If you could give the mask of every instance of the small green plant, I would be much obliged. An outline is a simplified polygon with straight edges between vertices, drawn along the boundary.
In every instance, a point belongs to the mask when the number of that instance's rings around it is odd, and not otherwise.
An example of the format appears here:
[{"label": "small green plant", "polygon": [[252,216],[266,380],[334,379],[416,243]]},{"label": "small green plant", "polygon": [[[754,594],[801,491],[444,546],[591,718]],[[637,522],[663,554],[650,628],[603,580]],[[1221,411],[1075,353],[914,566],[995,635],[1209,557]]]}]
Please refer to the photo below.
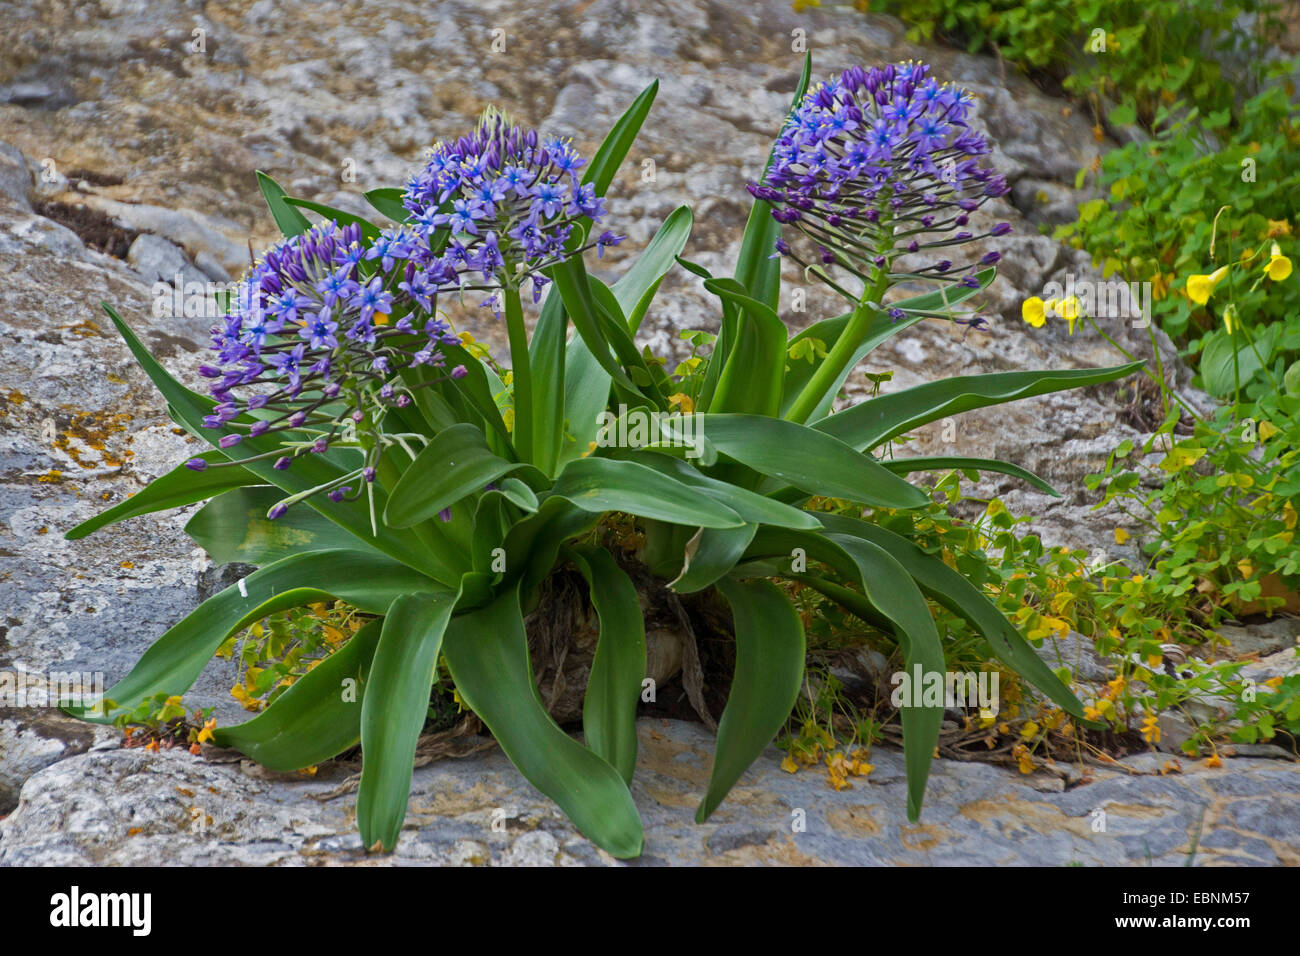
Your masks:
[{"label": "small green plant", "polygon": [[[1221,64],[1235,58],[1247,76],[1276,29],[1277,4],[1268,0],[1157,0],[1141,3],[1130,0],[871,0],[859,7],[894,14],[910,24],[909,40],[929,42],[939,36],[963,45],[972,52],[989,51],[1029,72],[1061,83],[1065,90],[1086,101],[1117,126],[1138,121],[1149,128],[1160,125],[1174,103],[1204,111],[1232,111],[1240,78],[1229,78]],[[1254,22],[1253,31],[1242,30],[1242,22]]]},{"label": "small green plant", "polygon": [[298,680],[353,638],[372,617],[341,601],[321,602],[276,612],[242,632],[227,639],[216,652],[215,656],[235,661],[238,667],[238,678],[230,693],[246,710],[257,712],[272,704]]},{"label": "small green plant", "polygon": [[[1077,222],[1059,227],[1055,236],[1089,252],[1105,277],[1151,284],[1152,316],[1166,333],[1185,346],[1185,356],[1200,369],[1200,385],[1219,398],[1283,391],[1283,379],[1300,354],[1300,286],[1288,279],[1300,184],[1300,113],[1286,84],[1279,81],[1246,102],[1239,127],[1229,127],[1227,114],[1188,112],[1150,142],[1133,143],[1105,154],[1098,176],[1104,196],[1080,204]],[[1300,370],[1292,374],[1300,387]]]}]

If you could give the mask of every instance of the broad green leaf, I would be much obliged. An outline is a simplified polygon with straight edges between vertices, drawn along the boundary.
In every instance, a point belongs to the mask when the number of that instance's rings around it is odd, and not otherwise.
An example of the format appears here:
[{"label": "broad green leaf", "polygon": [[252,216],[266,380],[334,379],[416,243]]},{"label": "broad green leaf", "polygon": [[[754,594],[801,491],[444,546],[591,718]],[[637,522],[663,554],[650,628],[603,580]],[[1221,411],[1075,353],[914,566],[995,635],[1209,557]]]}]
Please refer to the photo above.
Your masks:
[{"label": "broad green leaf", "polygon": [[986,459],[957,456],[918,456],[905,458],[888,459],[881,461],[881,465],[896,474],[903,475],[924,471],[945,470],[954,469],[963,471],[992,472],[1004,474],[1018,478],[1055,497],[1062,497],[1050,484],[1038,476],[1012,463],[994,459]]},{"label": "broad green leaf", "polygon": [[69,540],[79,539],[101,528],[130,518],[186,505],[217,496],[232,489],[259,484],[261,480],[241,467],[228,464],[229,459],[219,451],[213,450],[197,455],[212,465],[222,462],[223,466],[195,472],[182,465],[157,478],[139,492],[109,509],[67,531],[64,537]]},{"label": "broad green leaf", "polygon": [[396,845],[407,810],[417,741],[428,712],[431,688],[444,634],[458,596],[446,593],[405,594],[392,602],[383,623],[361,709],[362,771],[356,807],[357,821],[364,847],[372,847],[377,843],[390,852]]},{"label": "broad green leaf", "polygon": [[567,316],[561,295],[547,295],[529,343],[529,359],[532,392],[533,442],[529,460],[547,475],[553,475],[558,467],[564,439],[566,386],[566,358]]},{"label": "broad green leaf", "polygon": [[555,288],[563,302],[564,309],[593,357],[612,379],[630,392],[637,393],[637,388],[611,352],[612,347],[599,316],[597,305],[592,295],[585,270],[577,257],[572,257],[550,268]]},{"label": "broad green leaf", "polygon": [[[286,558],[259,570],[208,599],[161,636],[140,658],[131,671],[104,694],[125,710],[160,692],[177,696],[187,690],[228,636],[276,611],[334,598],[345,600],[367,613],[383,614],[394,599],[404,593],[427,590],[437,585],[429,578],[385,556],[340,550],[313,552]],[[84,712],[68,709],[77,716],[85,716]]]},{"label": "broad green leaf", "polygon": [[[901,564],[884,549],[859,537],[830,534],[829,538],[845,550],[859,566],[861,586],[868,601],[894,625],[893,630],[903,653],[906,670],[912,681],[913,705],[901,708],[905,766],[908,785],[908,817],[914,823],[919,817],[933,752],[937,744],[944,713],[944,701],[929,706],[915,703],[930,675],[937,675],[940,682],[945,681],[946,663],[937,628],[920,589]],[[918,674],[923,679],[918,687]]]},{"label": "broad green leaf", "polygon": [[724,366],[709,405],[710,413],[739,413],[776,417],[780,412],[786,363],[787,331],[784,324],[774,311],[759,301],[739,293],[720,280],[705,280],[705,288],[736,306],[740,317],[733,342],[727,354]]},{"label": "broad green leaf", "polygon": [[583,709],[583,728],[587,746],[617,770],[624,782],[630,786],[635,767],[637,749],[636,714],[646,668],[646,651],[643,616],[635,586],[609,553],[601,548],[584,548],[571,552],[571,559],[587,582],[600,625],[600,633],[588,680]]},{"label": "broad green leaf", "polygon": [[263,195],[278,227],[287,239],[305,232],[311,228],[311,223],[301,212],[285,202],[286,194],[282,187],[271,177],[260,171],[255,172]]},{"label": "broad green leaf", "polygon": [[373,241],[380,233],[379,227],[362,217],[327,205],[308,200],[289,197],[284,197],[283,202],[292,207],[303,209],[319,214],[327,221],[335,221],[340,227],[354,224],[358,225],[364,238],[368,241]]},{"label": "broad green leaf", "polygon": [[976,586],[938,557],[927,553],[907,539],[875,524],[846,516],[819,514],[819,518],[828,529],[841,534],[857,536],[873,542],[885,550],[908,571],[926,595],[965,619],[988,640],[994,651],[1004,662],[1076,718],[1083,719],[1083,707],[1072,692],[1062,683],[1000,611]]},{"label": "broad green leaf", "polygon": [[620,451],[618,456],[628,458],[671,477],[690,487],[696,493],[705,495],[735,511],[745,522],[808,530],[815,530],[821,526],[816,518],[805,511],[729,483],[706,476],[684,461],[661,454]]},{"label": "broad green leaf", "polygon": [[648,245],[628,269],[611,287],[627,317],[628,331],[635,333],[660,283],[683,249],[690,235],[693,224],[693,216],[690,207],[684,205],[676,208],[664,221]]},{"label": "broad green leaf", "polygon": [[754,762],[789,718],[804,673],[805,635],[798,613],[779,589],[767,581],[742,582],[724,577],[717,587],[732,608],[736,646],[735,670],[729,697],[718,726],[716,750],[708,788],[695,817],[698,823],[707,820],[747,768]]},{"label": "broad green leaf", "polygon": [[656,79],[642,91],[613,127],[594,155],[582,179],[582,183],[592,183],[598,196],[603,196],[607,190],[635,139],[649,112],[657,94],[659,83]]},{"label": "broad green leaf", "polygon": [[506,553],[505,582],[519,585],[521,595],[526,599],[530,598],[535,588],[549,575],[555,564],[559,550],[566,541],[590,530],[599,520],[600,514],[580,508],[563,497],[548,496],[540,502],[537,512],[518,521],[508,532],[503,546]]},{"label": "broad green leaf", "polygon": [[635,805],[619,772],[600,756],[565,734],[546,712],[539,695],[529,661],[527,640],[517,592],[511,588],[480,609],[451,619],[443,643],[443,654],[461,699],[481,718],[513,764],[530,783],[553,800],[585,836],[615,857],[625,859],[640,855],[644,834]]},{"label": "broad green leaf", "polygon": [[785,481],[808,493],[852,500],[879,507],[908,508],[924,506],[929,500],[927,495],[883,467],[870,457],[857,452],[839,440],[809,427],[780,419],[749,415],[710,414],[701,415],[696,431],[707,436],[721,454],[726,455],[759,472]]},{"label": "broad green leaf", "polygon": [[684,559],[681,572],[668,586],[678,593],[692,593],[705,589],[729,573],[736,565],[752,541],[758,527],[752,523],[735,529],[700,528],[687,544],[684,550]]},{"label": "broad green leaf", "polygon": [[377,619],[366,624],[339,649],[321,661],[301,677],[264,711],[246,722],[214,730],[214,741],[218,746],[234,748],[270,770],[281,772],[295,771],[331,759],[356,744],[360,738],[362,694],[383,622]]},{"label": "broad green leaf", "polygon": [[871,449],[897,436],[929,422],[962,412],[1056,391],[1109,382],[1127,376],[1142,366],[1141,361],[1114,367],[1095,369],[1006,372],[951,378],[880,396],[866,401],[815,423],[812,428],[835,437],[859,451]]},{"label": "broad green leaf", "polygon": [[403,203],[404,191],[399,188],[376,188],[363,194],[372,207],[397,224],[407,221],[409,214]]},{"label": "broad green leaf", "polygon": [[736,511],[709,497],[692,493],[690,488],[664,474],[636,462],[601,458],[581,458],[567,464],[546,497],[560,497],[589,512],[621,511],[647,518],[692,526],[715,527],[738,527],[745,524]]},{"label": "broad green leaf", "polygon": [[186,533],[205,550],[216,564],[238,562],[259,565],[266,565],[295,554],[324,550],[353,549],[376,555],[383,554],[310,508],[292,508],[280,518],[272,520],[267,517],[269,509],[283,498],[283,492],[273,487],[260,486],[232,490],[215,498],[196,513],[185,526]]},{"label": "broad green leaf", "polygon": [[[771,205],[765,201],[754,200],[742,238],[735,274],[735,278],[752,297],[774,311],[779,310],[780,270],[780,258],[773,258],[776,240],[780,233],[780,226],[771,216]],[[801,75],[797,85],[787,117],[796,110],[804,97],[810,81],[811,71],[811,54],[807,53],[805,58]],[[769,155],[763,178],[770,167],[774,156],[775,145]]]},{"label": "broad green leaf", "polygon": [[523,466],[499,457],[491,452],[481,430],[474,425],[458,424],[439,433],[417,456],[393,488],[384,513],[384,521],[389,527],[404,528],[436,516],[443,510],[471,494],[483,491],[487,484]]}]

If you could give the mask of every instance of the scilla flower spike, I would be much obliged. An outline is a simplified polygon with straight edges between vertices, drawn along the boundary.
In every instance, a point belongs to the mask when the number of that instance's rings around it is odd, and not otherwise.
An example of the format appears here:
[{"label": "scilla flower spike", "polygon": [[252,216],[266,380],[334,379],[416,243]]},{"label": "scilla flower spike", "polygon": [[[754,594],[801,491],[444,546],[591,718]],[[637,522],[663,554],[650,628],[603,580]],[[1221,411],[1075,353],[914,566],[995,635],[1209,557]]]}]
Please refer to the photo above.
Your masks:
[{"label": "scilla flower spike", "polygon": [[[410,366],[445,366],[439,344],[460,342],[444,322],[433,316],[431,295],[411,286],[417,270],[428,265],[417,241],[398,230],[384,234],[372,245],[364,246],[359,228],[332,222],[287,239],[267,253],[242,281],[212,340],[217,364],[200,366],[200,373],[213,381],[211,392],[218,403],[203,425],[226,432],[217,442],[223,450],[237,447],[247,439],[279,434],[279,448],[254,455],[255,459],[274,458],[277,470],[289,469],[297,458],[342,446],[357,451],[356,468],[328,484],[313,488],[275,505],[269,515],[276,519],[293,503],[322,492],[334,501],[355,500],[370,487],[383,448],[403,438],[377,428],[388,408],[408,406],[412,399],[398,372]],[[218,466],[195,457],[186,464],[195,471]],[[446,373],[455,378],[465,370],[453,369]]]},{"label": "scilla flower spike", "polygon": [[586,164],[567,141],[557,138],[542,141],[535,130],[523,130],[494,109],[486,111],[472,135],[434,145],[425,166],[408,181],[403,200],[427,249],[435,250],[438,274],[467,273],[477,285],[463,286],[495,290],[483,303],[499,313],[503,305],[510,342],[516,451],[527,461],[532,457],[532,390],[527,337],[520,300],[520,289],[527,280],[536,304],[547,281],[543,271],[593,246],[599,253],[625,238],[601,230],[594,239],[581,231],[584,219],[597,224],[604,215],[604,201],[592,185],[580,182],[579,170]]},{"label": "scilla flower spike", "polygon": [[[1010,225],[1002,221],[980,235],[969,229],[970,214],[990,199],[1008,193],[1005,178],[980,165],[978,157],[988,152],[986,140],[966,125],[973,98],[969,91],[933,80],[925,64],[910,62],[878,68],[853,67],[808,92],[780,135],[765,183],[749,183],[749,192],[773,205],[772,217],[796,232],[795,241],[780,239],[775,249],[855,303],[854,315],[824,363],[792,406],[788,418],[803,422],[850,359],[893,282],[920,279],[978,289],[977,269],[995,264],[1001,255],[991,251],[977,261],[955,264],[956,248],[973,240],[1010,233]],[[921,267],[895,268],[899,257],[934,250],[934,261]],[[852,292],[832,272],[832,267],[855,278],[859,288]]]}]

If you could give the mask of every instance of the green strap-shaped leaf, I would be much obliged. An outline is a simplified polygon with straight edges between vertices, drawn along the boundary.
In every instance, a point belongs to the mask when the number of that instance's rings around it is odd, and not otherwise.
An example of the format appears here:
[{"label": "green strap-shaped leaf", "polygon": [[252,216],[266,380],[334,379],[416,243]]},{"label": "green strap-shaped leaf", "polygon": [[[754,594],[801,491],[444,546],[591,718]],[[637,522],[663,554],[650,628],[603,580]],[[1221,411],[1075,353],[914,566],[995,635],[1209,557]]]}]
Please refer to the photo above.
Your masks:
[{"label": "green strap-shaped leaf", "polygon": [[815,530],[822,527],[816,518],[807,512],[740,487],[702,474],[685,461],[666,455],[619,449],[616,457],[633,460],[675,479],[693,490],[725,505],[749,523],[808,530]]},{"label": "green strap-shaped leaf", "polygon": [[403,203],[404,193],[402,189],[393,187],[385,187],[371,190],[364,193],[364,197],[371,206],[395,223],[401,223],[407,221],[409,214]]},{"label": "green strap-shaped leaf", "polygon": [[1006,664],[1076,718],[1084,719],[1083,707],[1076,697],[1060,680],[994,604],[962,574],[949,566],[939,556],[928,554],[908,539],[875,524],[846,516],[818,514],[828,530],[867,539],[887,550],[911,575],[926,595],[967,621],[988,640],[994,651]]},{"label": "green strap-shaped leaf", "polygon": [[772,308],[729,287],[725,280],[705,280],[705,288],[737,307],[740,316],[735,339],[726,357],[725,364],[709,405],[710,413],[740,413],[775,417],[779,414],[784,384],[788,330]]},{"label": "green strap-shaped leaf", "polygon": [[805,635],[798,613],[780,590],[768,581],[742,582],[724,577],[717,586],[732,608],[736,645],[735,672],[729,697],[718,726],[716,751],[709,786],[695,817],[698,823],[706,821],[740,777],[769,744],[788,719],[796,699],[804,671]]},{"label": "green strap-shaped leaf", "polygon": [[297,209],[285,202],[286,194],[283,188],[270,176],[260,171],[256,171],[258,182],[266,202],[278,227],[287,239],[308,231],[311,227],[310,221]]},{"label": "green strap-shaped leaf", "polygon": [[526,779],[556,803],[584,835],[616,858],[630,858],[641,854],[644,833],[633,800],[619,772],[605,760],[564,733],[546,712],[538,693],[529,660],[526,636],[517,592],[511,588],[480,609],[451,619],[443,643],[443,654],[460,697],[483,720],[507,756]]},{"label": "green strap-shaped leaf", "polygon": [[871,399],[815,423],[813,428],[835,437],[859,451],[871,449],[897,436],[929,422],[962,412],[1052,392],[1108,382],[1125,377],[1142,366],[1140,361],[1114,367],[1095,369],[1005,372],[953,378],[930,383]]},{"label": "green strap-shaped leaf", "polygon": [[637,751],[636,712],[646,670],[646,649],[643,617],[636,589],[627,575],[603,548],[581,548],[570,552],[571,559],[588,584],[592,603],[598,615],[600,630],[597,647],[590,670],[583,708],[583,728],[587,746],[614,767],[626,784],[630,785],[635,767]]},{"label": "green strap-shaped leaf", "polygon": [[[346,600],[366,612],[382,614],[398,595],[437,587],[431,579],[387,557],[355,551],[321,551],[289,557],[261,569],[205,601],[165,633],[143,654],[129,673],[106,692],[105,696],[127,710],[161,691],[170,696],[185,693],[225,639],[232,634],[274,612],[331,598]],[[73,715],[88,717],[84,709],[68,709]]]},{"label": "green strap-shaped leaf", "polygon": [[[139,492],[124,501],[65,532],[65,539],[76,540],[104,527],[130,518],[186,505],[217,496],[232,489],[262,483],[260,479],[241,467],[226,464],[196,473],[182,465],[157,478]],[[212,464],[229,462],[228,457],[212,449],[197,456]]]},{"label": "green strap-shaped leaf", "polygon": [[[926,294],[888,303],[888,308],[877,313],[863,340],[849,362],[809,417],[808,422],[816,422],[830,413],[835,398],[849,376],[868,354],[892,337],[922,321],[929,314],[935,314],[959,304],[986,288],[996,276],[996,268],[987,268],[975,274],[979,288],[956,285]],[[786,373],[781,412],[783,416],[823,362],[824,358],[816,358],[811,362],[805,359],[791,360]],[[819,321],[790,339],[791,347],[804,340],[813,339],[823,342],[828,353],[832,349],[850,318],[850,312],[840,316]],[[891,319],[889,311],[896,308],[908,313],[901,319]]]},{"label": "green strap-shaped leaf", "polygon": [[737,564],[752,541],[757,530],[757,525],[747,524],[741,528],[729,529],[701,528],[686,544],[681,573],[668,585],[677,593],[693,593],[707,588],[729,573]]},{"label": "green strap-shaped leaf", "polygon": [[564,497],[549,496],[542,500],[536,512],[516,522],[507,534],[503,547],[506,553],[506,569],[503,583],[518,584],[521,594],[527,599],[553,569],[560,548],[568,540],[589,531],[599,521],[600,513],[582,509]]},{"label": "green strap-shaped leaf", "polygon": [[843,548],[859,566],[859,580],[869,602],[894,624],[893,629],[902,651],[907,672],[912,681],[913,704],[901,709],[904,738],[904,757],[908,788],[908,816],[914,823],[919,817],[933,752],[937,744],[944,713],[943,699],[931,707],[915,703],[924,685],[917,686],[916,675],[922,675],[922,680],[937,679],[946,688],[946,663],[937,628],[922,593],[906,570],[885,550],[870,542],[856,537],[832,534],[828,537]]},{"label": "green strap-shaped leaf", "polygon": [[358,825],[364,847],[372,847],[378,842],[387,852],[395,848],[407,810],[417,741],[427,716],[433,678],[445,631],[458,596],[445,593],[419,593],[400,596],[387,609],[361,708],[361,739],[363,764],[356,808]]},{"label": "green strap-shaped leaf", "polygon": [[1021,479],[1050,495],[1062,497],[1051,485],[1038,476],[1015,464],[995,459],[986,459],[957,456],[919,456],[913,457],[882,460],[881,465],[896,474],[902,475],[925,471],[954,469],[964,471],[1001,473]]},{"label": "green strap-shaped leaf", "polygon": [[636,332],[660,283],[684,248],[693,227],[693,215],[690,207],[684,205],[676,208],[664,221],[648,245],[628,269],[611,287],[627,317],[629,332]]},{"label": "green strap-shaped leaf", "polygon": [[215,498],[196,513],[185,526],[186,533],[207,552],[216,564],[237,562],[263,566],[296,554],[325,550],[356,550],[375,555],[383,554],[310,508],[293,508],[276,520],[267,519],[268,510],[283,498],[283,492],[273,487],[259,486],[231,490]]},{"label": "green strap-shaped leaf", "polygon": [[384,515],[385,524],[394,528],[405,528],[436,516],[444,509],[483,489],[489,483],[508,473],[523,468],[520,463],[508,461],[492,453],[480,429],[471,424],[457,424],[437,434],[403,473],[389,497]]},{"label": "green strap-shaped leaf", "polygon": [[323,204],[308,200],[289,197],[285,196],[282,201],[293,208],[306,209],[321,215],[327,221],[335,221],[341,228],[353,224],[358,225],[363,237],[368,241],[372,241],[379,236],[380,230],[377,226],[360,216]]},{"label": "green strap-shaped leaf", "polygon": [[808,493],[852,500],[879,507],[911,508],[924,506],[930,500],[924,493],[884,468],[869,456],[861,454],[832,436],[793,422],[761,416],[706,413],[697,417],[696,432],[705,435],[720,452],[763,474],[786,481]]},{"label": "green strap-shaped leaf", "polygon": [[[529,343],[529,360],[532,387],[533,445],[529,460],[547,475],[553,475],[558,465],[564,438],[565,425],[567,316],[561,295],[550,295],[545,301]],[[604,392],[608,394],[608,377]]]},{"label": "green strap-shaped leaf", "polygon": [[581,181],[592,184],[598,197],[604,195],[636,138],[651,108],[657,94],[659,83],[655,80],[641,92],[612,128],[594,155]]},{"label": "green strap-shaped leaf", "polygon": [[[457,580],[465,569],[452,561],[454,557],[432,551],[412,531],[389,528],[379,535],[372,534],[369,508],[364,501],[334,503],[318,493],[302,503],[313,508],[361,540],[414,569],[444,582]],[[103,302],[103,307],[138,362],[162,394],[176,418],[191,433],[215,445],[220,437],[218,432],[203,427],[202,421],[215,404],[212,400],[196,394],[178,383],[153,357],[111,306]],[[242,467],[264,482],[278,486],[288,494],[303,492],[340,478],[346,472],[324,455],[305,455],[299,457],[288,470],[277,471],[270,460],[251,461]],[[281,450],[282,436],[269,434],[247,438],[225,454],[231,460]],[[376,486],[374,493],[376,509],[381,513],[387,502],[387,494]]]},{"label": "green strap-shaped leaf", "polygon": [[564,498],[583,510],[595,513],[621,511],[653,519],[692,526],[713,527],[738,527],[745,524],[737,512],[708,496],[694,494],[688,486],[637,462],[598,458],[581,458],[567,464],[547,496]]},{"label": "green strap-shaped leaf", "polygon": [[264,711],[246,722],[214,730],[214,741],[218,746],[236,749],[266,768],[280,772],[287,772],[311,766],[334,757],[356,744],[360,738],[362,692],[382,627],[382,620],[373,620],[364,626],[340,648],[303,675]]},{"label": "green strap-shaped leaf", "polygon": [[[774,311],[779,308],[780,258],[772,259],[780,226],[771,216],[771,205],[765,201],[754,200],[742,239],[735,277],[751,296]],[[811,71],[811,54],[807,53],[805,58],[801,75],[794,94],[789,112],[793,114],[804,97],[810,81]],[[770,168],[775,150],[774,146],[765,169]]]}]

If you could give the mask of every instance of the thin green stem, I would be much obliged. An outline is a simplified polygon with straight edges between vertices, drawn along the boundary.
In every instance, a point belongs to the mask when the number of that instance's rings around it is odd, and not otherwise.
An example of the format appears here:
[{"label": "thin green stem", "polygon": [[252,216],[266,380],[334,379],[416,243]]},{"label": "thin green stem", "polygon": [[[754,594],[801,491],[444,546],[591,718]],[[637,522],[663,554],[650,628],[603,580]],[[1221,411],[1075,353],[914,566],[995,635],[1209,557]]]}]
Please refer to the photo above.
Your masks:
[{"label": "thin green stem", "polygon": [[875,283],[865,289],[861,299],[829,353],[792,404],[785,417],[789,420],[802,424],[811,416],[827,394],[834,390],[841,375],[847,368],[866,333],[878,313],[877,305],[888,285],[888,268],[879,269]]}]

